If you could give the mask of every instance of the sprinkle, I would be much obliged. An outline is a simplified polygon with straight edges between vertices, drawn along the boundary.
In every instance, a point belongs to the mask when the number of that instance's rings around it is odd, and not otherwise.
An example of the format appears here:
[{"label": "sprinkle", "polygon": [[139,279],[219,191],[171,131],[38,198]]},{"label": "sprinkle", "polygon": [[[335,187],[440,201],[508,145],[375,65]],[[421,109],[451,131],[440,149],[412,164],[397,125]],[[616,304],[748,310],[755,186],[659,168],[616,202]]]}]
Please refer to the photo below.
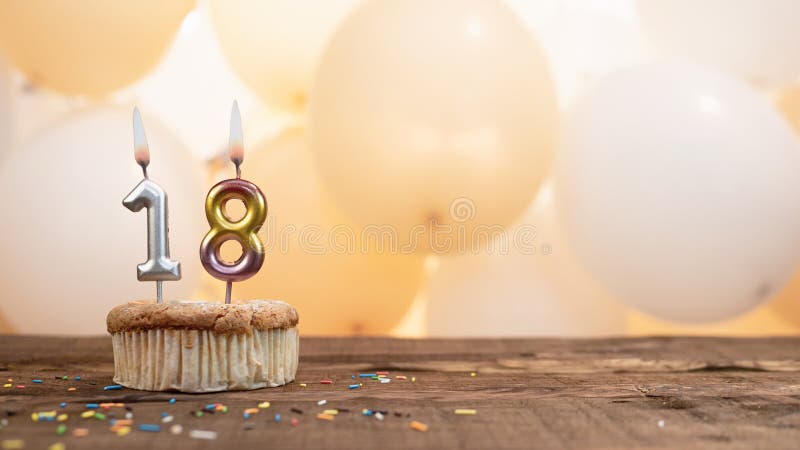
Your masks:
[{"label": "sprinkle", "polygon": [[94,416],[96,413],[97,412],[93,410],[89,410],[87,411],[83,411],[85,412],[81,413],[81,417],[85,419],[85,418],[89,418],[94,417]]},{"label": "sprinkle", "polygon": [[243,414],[243,419],[246,420],[250,418],[252,416],[248,413],[246,412],[244,413]]},{"label": "sprinkle", "polygon": [[338,414],[338,410],[336,409],[327,409],[329,410],[324,410],[322,414],[329,415],[336,415]]},{"label": "sprinkle", "polygon": [[274,419],[275,422],[278,423],[281,421],[281,414],[275,414]]},{"label": "sprinkle", "polygon": [[126,420],[118,419],[120,420],[115,420],[113,424],[115,426],[129,426],[133,424],[133,421],[131,420]]},{"label": "sprinkle", "polygon": [[17,385],[16,388],[20,389],[24,389],[25,387],[25,385]]},{"label": "sprinkle", "polygon": [[326,404],[327,402],[327,400],[323,399],[324,400],[319,400],[317,403],[318,406],[322,406]]},{"label": "sprinkle", "polygon": [[98,404],[94,403],[88,403],[84,406],[88,409],[96,409],[100,406]]},{"label": "sprinkle", "polygon": [[422,432],[426,432],[427,431],[429,427],[425,424],[417,421],[412,421],[410,425],[410,428],[414,429],[414,430]]},{"label": "sprinkle", "polygon": [[201,417],[203,416],[203,412],[201,411],[194,411],[190,413],[194,415],[197,417]]},{"label": "sprinkle", "polygon": [[142,424],[138,426],[139,431],[154,432],[160,432],[161,428],[160,425],[154,424]]},{"label": "sprinkle", "polygon": [[72,431],[73,436],[78,437],[84,437],[89,435],[89,429],[85,428],[77,428]]},{"label": "sprinkle", "polygon": [[377,371],[376,374],[380,376],[381,375],[387,375],[390,373],[387,371]]},{"label": "sprinkle", "polygon": [[217,440],[217,432],[208,430],[192,430],[188,433],[190,438],[207,440]]},{"label": "sprinkle", "polygon": [[318,415],[317,413],[317,418],[321,420],[326,420],[330,421],[334,420],[334,416],[332,415],[327,414],[323,413],[319,413]]},{"label": "sprinkle", "polygon": [[121,390],[123,386],[119,385],[110,385],[103,387],[104,391],[119,390]]},{"label": "sprinkle", "polygon": [[71,387],[66,390],[68,391],[76,391],[76,388],[75,387]]},{"label": "sprinkle", "polygon": [[174,404],[176,403],[176,399],[174,398],[170,398],[169,400],[169,404]]},{"label": "sprinkle", "polygon": [[299,421],[297,418],[292,418],[290,423],[291,423],[292,426],[295,427],[298,425]]},{"label": "sprinkle", "polygon": [[131,427],[127,426],[123,426],[116,430],[116,432],[117,436],[122,437],[130,433],[131,429]]},{"label": "sprinkle", "polygon": [[125,413],[124,417],[128,420],[133,419],[133,413],[129,411]]},{"label": "sprinkle", "polygon": [[34,421],[38,421],[39,419],[39,414],[37,413],[32,413],[31,415],[31,419]]},{"label": "sprinkle", "polygon": [[320,380],[320,384],[332,384],[333,382],[332,380],[326,379],[322,379],[324,380]]},{"label": "sprinkle", "polygon": [[359,373],[358,377],[361,378],[368,378],[374,377],[378,376],[374,373]]},{"label": "sprinkle", "polygon": [[[60,376],[61,380],[68,380],[69,377],[65,375],[61,377]],[[56,378],[58,378],[57,376]]]},{"label": "sprinkle", "polygon": [[378,412],[374,414],[375,418],[382,421],[383,419],[384,421],[384,415],[382,413]]},{"label": "sprinkle", "polygon": [[22,449],[25,445],[25,441],[20,439],[10,439],[8,440],[3,440],[1,444],[2,445],[2,449],[7,450],[11,450]]},{"label": "sprinkle", "polygon": [[66,450],[66,445],[60,442],[59,442],[51,444],[48,448],[48,450]]},{"label": "sprinkle", "polygon": [[294,408],[294,407],[289,410],[297,414],[303,414],[303,411],[297,408]]},{"label": "sprinkle", "polygon": [[66,433],[67,427],[66,425],[62,423],[63,424],[59,424],[56,430],[56,434],[58,435],[62,435]]},{"label": "sprinkle", "polygon": [[470,375],[471,377],[475,377],[476,376],[476,372],[471,372]]},{"label": "sprinkle", "polygon": [[477,410],[475,409],[455,409],[454,412],[457,415],[475,415],[477,414]]},{"label": "sprinkle", "polygon": [[96,412],[94,416],[95,419],[100,420],[104,420],[106,419],[106,415],[102,413],[98,412]]},{"label": "sprinkle", "polygon": [[365,416],[369,416],[373,415],[373,411],[369,409],[362,409],[362,414]]},{"label": "sprinkle", "polygon": [[258,408],[249,408],[244,411],[246,413],[252,414],[256,414],[260,411],[259,410]]},{"label": "sprinkle", "polygon": [[357,377],[355,375],[351,375],[351,379],[355,379]]},{"label": "sprinkle", "polygon": [[67,405],[67,403],[65,402],[63,402],[58,405],[62,408],[65,408]]},{"label": "sprinkle", "polygon": [[300,387],[305,387],[308,385],[305,383],[300,383]]},{"label": "sprinkle", "polygon": [[392,381],[388,378],[381,378],[380,381],[381,384],[386,384]]},{"label": "sprinkle", "polygon": [[416,377],[414,376],[412,376],[411,381],[414,382],[416,381]]},{"label": "sprinkle", "polygon": [[68,419],[68,415],[66,414],[59,414],[56,419],[57,421],[62,422],[66,421]]},{"label": "sprinkle", "polygon": [[402,375],[397,375],[396,374],[395,379],[404,380],[408,379],[407,378],[406,376]]},{"label": "sprinkle", "polygon": [[11,388],[13,385],[10,383],[6,383],[5,385],[4,383],[4,388]]},{"label": "sprinkle", "polygon": [[43,380],[39,379],[33,379],[32,382],[38,384],[44,383],[43,382]]},{"label": "sprinkle", "polygon": [[170,427],[170,430],[171,434],[176,435],[178,435],[182,433],[183,429],[181,425],[179,424],[175,424]]},{"label": "sprinkle", "polygon": [[174,419],[175,418],[171,415],[167,415],[162,418],[162,423],[169,423],[173,421]]},{"label": "sprinkle", "polygon": [[79,381],[81,380],[81,376],[76,376],[75,375],[74,380]]},{"label": "sprinkle", "polygon": [[258,408],[263,409],[269,408],[270,406],[270,402],[266,401],[265,401],[258,404]]},{"label": "sprinkle", "polygon": [[360,387],[360,385],[358,384],[352,384],[348,386],[348,389],[356,389]]},{"label": "sprinkle", "polygon": [[658,421],[657,424],[659,428],[664,428],[665,424],[665,421],[662,419]]}]

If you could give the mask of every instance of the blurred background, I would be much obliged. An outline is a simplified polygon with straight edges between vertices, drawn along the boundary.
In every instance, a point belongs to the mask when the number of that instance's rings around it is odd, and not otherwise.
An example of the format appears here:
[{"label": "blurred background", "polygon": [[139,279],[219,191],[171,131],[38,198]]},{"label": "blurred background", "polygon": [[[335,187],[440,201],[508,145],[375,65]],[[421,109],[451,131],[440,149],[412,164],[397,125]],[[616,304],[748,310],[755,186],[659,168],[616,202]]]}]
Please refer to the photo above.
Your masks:
[{"label": "blurred background", "polygon": [[[113,1],[9,0],[0,3],[0,190],[4,200],[0,231],[0,333],[104,334],[106,312],[119,303],[155,297],[153,285],[136,281],[136,265],[146,259],[146,218],[125,209],[120,202],[142,177],[133,157],[132,108],[140,108],[152,153],[149,175],[169,193],[170,256],[182,263],[183,280],[165,283],[165,298],[223,301],[225,284],[207,275],[198,261],[198,246],[209,228],[202,209],[210,186],[235,174],[226,154],[231,103],[237,98],[243,117],[245,152],[242,176],[260,186],[269,204],[269,216],[259,235],[267,249],[266,263],[256,276],[233,287],[234,299],[271,298],[286,300],[299,310],[303,334],[425,336],[590,336],[660,334],[779,335],[800,332],[800,115],[800,34],[793,0],[235,0]],[[225,258],[236,260],[237,248],[223,249]]]}]

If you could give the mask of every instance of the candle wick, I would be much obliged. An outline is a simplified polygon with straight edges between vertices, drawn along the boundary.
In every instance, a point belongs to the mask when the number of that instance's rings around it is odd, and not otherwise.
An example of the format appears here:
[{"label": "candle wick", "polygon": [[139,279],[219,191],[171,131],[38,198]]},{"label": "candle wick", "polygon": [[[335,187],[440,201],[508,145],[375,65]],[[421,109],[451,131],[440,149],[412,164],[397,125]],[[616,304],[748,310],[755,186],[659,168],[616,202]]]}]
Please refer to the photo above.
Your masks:
[{"label": "candle wick", "polygon": [[144,178],[147,179],[149,179],[147,171],[147,164],[143,163],[140,163],[140,165],[142,169]]},{"label": "candle wick", "polygon": [[226,280],[226,289],[225,304],[230,304],[231,302],[232,288],[232,281],[228,280],[227,282]]},{"label": "candle wick", "polygon": [[241,162],[237,161],[234,161],[235,166],[236,170],[236,178],[239,179],[241,178],[241,170],[240,166]]}]

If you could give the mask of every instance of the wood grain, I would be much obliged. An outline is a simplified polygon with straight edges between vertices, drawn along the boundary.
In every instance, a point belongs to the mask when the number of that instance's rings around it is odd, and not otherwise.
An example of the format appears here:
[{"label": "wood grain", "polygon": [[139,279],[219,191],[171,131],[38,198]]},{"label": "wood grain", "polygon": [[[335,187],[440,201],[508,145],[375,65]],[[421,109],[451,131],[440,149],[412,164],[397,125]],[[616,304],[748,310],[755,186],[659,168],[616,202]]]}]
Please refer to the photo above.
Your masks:
[{"label": "wood grain", "polygon": [[[0,417],[11,413],[8,426],[0,431],[0,440],[23,439],[27,448],[44,448],[57,441],[69,448],[153,448],[176,449],[219,448],[388,448],[393,449],[438,448],[727,448],[798,448],[800,437],[800,338],[744,339],[692,338],[562,339],[403,340],[386,338],[303,338],[301,344],[301,362],[297,381],[285,387],[255,391],[197,395],[133,391],[103,391],[103,386],[112,384],[113,360],[109,338],[0,336],[0,381],[11,378],[26,389],[0,388]],[[172,414],[184,429],[183,435],[134,431],[122,438],[108,431],[108,422],[78,417],[87,402],[124,402],[133,408],[136,423],[160,423],[161,411]],[[56,423],[32,422],[31,412],[58,409],[59,402],[67,402],[68,428],[89,427],[88,437],[55,436]],[[363,379],[364,388],[348,390],[353,374],[383,370],[409,378],[385,384]],[[193,417],[190,413],[213,401],[227,404],[230,412]],[[242,411],[266,400],[272,405],[250,419],[253,429],[245,430]],[[220,434],[217,441],[191,440],[187,434],[190,429],[214,430]],[[316,413],[333,408],[349,408],[331,421],[316,420]],[[384,421],[361,415],[362,407],[389,411]],[[430,425],[425,434],[409,428],[412,419]],[[477,408],[476,416],[454,415],[455,408]],[[333,379],[333,385],[318,384],[323,377]],[[281,423],[274,423],[275,412],[283,415]],[[300,420],[295,428],[288,422],[294,417]],[[33,378],[43,379],[43,384],[31,384]],[[166,401],[174,396],[178,402],[172,406]],[[327,399],[326,406],[316,406],[320,399]],[[125,411],[111,409],[120,418]],[[55,379],[69,374],[70,380]]]}]

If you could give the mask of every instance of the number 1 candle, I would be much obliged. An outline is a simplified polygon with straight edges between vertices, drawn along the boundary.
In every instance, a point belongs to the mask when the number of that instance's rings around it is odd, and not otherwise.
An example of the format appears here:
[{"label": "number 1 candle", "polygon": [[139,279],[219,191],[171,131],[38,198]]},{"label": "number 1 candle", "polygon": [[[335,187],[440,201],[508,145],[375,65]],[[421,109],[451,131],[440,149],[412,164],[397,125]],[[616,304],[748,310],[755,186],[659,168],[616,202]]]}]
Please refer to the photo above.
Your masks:
[{"label": "number 1 candle", "polygon": [[[257,186],[249,181],[241,179],[241,165],[244,159],[241,120],[238,105],[235,101],[232,108],[229,140],[230,158],[236,168],[236,178],[222,181],[212,187],[207,196],[205,206],[206,217],[211,228],[202,241],[200,248],[200,257],[205,270],[218,279],[226,281],[226,304],[231,302],[232,283],[250,278],[258,272],[264,261],[264,247],[256,234],[266,219],[267,205],[263,194]],[[220,254],[222,244],[230,240],[238,242],[242,249],[242,254],[237,261],[230,263],[223,261]],[[242,200],[247,210],[241,219],[235,221],[226,213],[226,203],[234,199]]]},{"label": "number 1 candle", "polygon": [[170,259],[168,242],[167,211],[167,195],[163,188],[148,178],[147,170],[150,160],[150,155],[145,132],[139,110],[135,107],[133,115],[134,143],[134,154],[136,162],[142,167],[144,178],[123,200],[123,205],[135,213],[143,208],[147,209],[147,220],[148,260],[137,266],[137,277],[139,281],[156,281],[157,289],[157,303],[162,303],[162,281],[178,280],[181,278],[180,263]]}]

